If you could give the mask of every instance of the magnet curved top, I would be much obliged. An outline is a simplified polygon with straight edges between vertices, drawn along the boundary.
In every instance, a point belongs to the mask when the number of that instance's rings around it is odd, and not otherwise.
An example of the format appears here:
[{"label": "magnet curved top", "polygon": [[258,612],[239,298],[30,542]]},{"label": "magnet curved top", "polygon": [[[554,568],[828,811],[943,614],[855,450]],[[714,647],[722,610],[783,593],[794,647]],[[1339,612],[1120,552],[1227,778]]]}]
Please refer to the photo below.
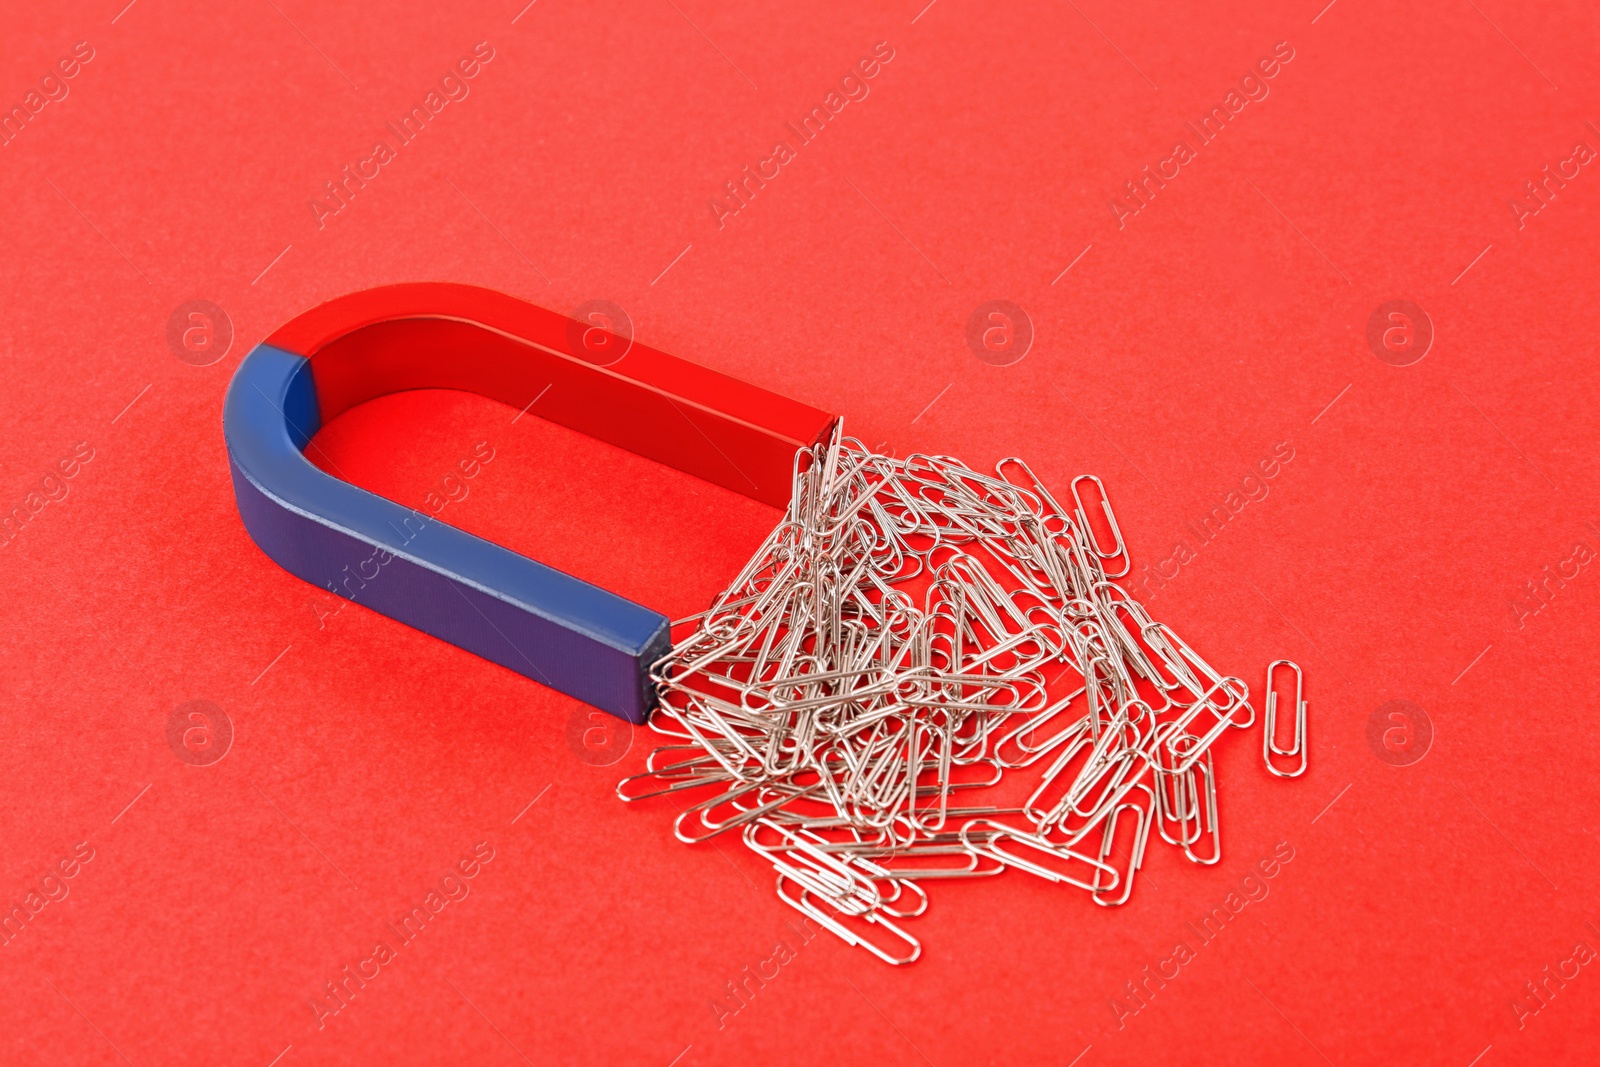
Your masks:
[{"label": "magnet curved top", "polygon": [[287,323],[245,357],[230,383],[224,406],[224,431],[238,509],[247,531],[267,555],[293,574],[630,721],[641,722],[655,701],[647,666],[668,647],[668,620],[660,613],[326,473],[303,454],[319,427],[357,403],[411,388],[452,388],[479,393],[778,507],[788,503],[795,451],[825,439],[836,419],[822,411],[633,342],[617,362],[602,366],[584,358],[576,337],[589,326],[499,292],[453,283],[414,283],[362,291],[322,304]]}]

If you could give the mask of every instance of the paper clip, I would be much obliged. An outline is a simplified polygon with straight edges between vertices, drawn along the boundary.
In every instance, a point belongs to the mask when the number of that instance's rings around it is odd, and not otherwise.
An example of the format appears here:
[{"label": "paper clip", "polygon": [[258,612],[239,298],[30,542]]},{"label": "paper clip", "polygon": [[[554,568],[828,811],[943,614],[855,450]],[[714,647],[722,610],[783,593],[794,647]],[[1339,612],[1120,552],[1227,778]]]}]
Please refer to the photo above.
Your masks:
[{"label": "paper clip", "polygon": [[1145,794],[1148,803],[1141,807],[1137,800],[1131,800],[1117,805],[1106,821],[1099,856],[1100,863],[1107,863],[1112,857],[1116,839],[1116,830],[1123,811],[1131,811],[1136,819],[1134,836],[1130,846],[1127,872],[1123,880],[1121,893],[1115,898],[1104,897],[1098,889],[1092,896],[1096,904],[1109,907],[1125,904],[1131,897],[1134,875],[1142,865],[1147,843],[1149,830],[1154,817],[1157,801],[1149,786],[1139,785],[1137,789]]},{"label": "paper clip", "polygon": [[[1123,560],[1122,568],[1114,573],[1106,570],[1105,577],[1109,579],[1124,577],[1131,571],[1131,558],[1128,553],[1104,484],[1097,475],[1087,474],[1075,477],[1070,484],[1070,491],[1076,505],[1079,524],[1088,546],[1101,561],[1112,560],[1119,558]],[[1114,541],[1114,547],[1109,551],[1102,548],[1089,520],[1086,506],[1079,492],[1078,484],[1083,481],[1091,481],[1098,491],[1102,510]]]},{"label": "paper clip", "polygon": [[[1052,882],[1068,884],[1095,894],[1117,888],[1122,876],[1111,865],[1035,834],[1030,834],[991,820],[973,820],[963,825],[960,835],[962,843],[972,850]],[[1074,861],[1089,866],[1093,872],[1077,877],[1058,868],[1052,868],[1001,849],[997,843],[1003,840],[1013,841],[1069,865]],[[985,827],[983,844],[972,841],[973,826]]]},{"label": "paper clip", "polygon": [[[1307,724],[1307,703],[1303,698],[1303,672],[1296,663],[1286,660],[1275,660],[1269,665],[1267,673],[1267,693],[1264,717],[1263,758],[1269,773],[1282,778],[1295,778],[1304,773],[1308,763]],[[1292,669],[1295,679],[1295,724],[1292,744],[1287,748],[1277,747],[1275,738],[1277,694],[1273,687],[1274,671],[1281,667]],[[1298,765],[1291,770],[1282,770],[1273,763],[1273,756],[1288,757],[1299,757]]]},{"label": "paper clip", "polygon": [[[830,898],[822,897],[834,912],[833,918],[813,904],[811,891],[801,884],[798,899],[784,892],[784,886],[794,884],[784,874],[779,874],[777,880],[777,894],[782,901],[820,924],[850,945],[864,948],[883,961],[892,965],[903,965],[913,962],[920,956],[921,946],[918,940],[901,929],[879,908],[870,909],[863,912],[848,912],[841,910]],[[842,920],[846,915],[886,930],[910,948],[909,955],[897,956],[856,931],[851,930]]]}]

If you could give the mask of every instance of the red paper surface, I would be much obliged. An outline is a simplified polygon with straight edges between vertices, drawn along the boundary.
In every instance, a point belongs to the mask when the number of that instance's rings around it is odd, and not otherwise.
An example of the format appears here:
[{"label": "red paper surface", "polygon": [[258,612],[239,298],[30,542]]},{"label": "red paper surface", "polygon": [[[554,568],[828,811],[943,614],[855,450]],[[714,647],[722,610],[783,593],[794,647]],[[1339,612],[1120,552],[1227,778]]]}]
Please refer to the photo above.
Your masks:
[{"label": "red paper surface", "polygon": [[[1593,654],[1600,592],[1594,253],[1600,210],[1592,5],[1296,3],[775,4],[348,4],[98,0],[6,9],[0,103],[23,108],[0,155],[4,203],[0,506],[24,509],[0,551],[0,583],[12,612],[0,668],[0,902],[29,916],[0,949],[0,1061],[33,1064],[635,1063],[1534,1064],[1590,1062],[1600,1006],[1595,774]],[[255,549],[235,513],[219,426],[223,390],[243,353],[297,313],[352,289],[431,278],[491,286],[563,312],[600,298],[624,307],[644,342],[835,413],[871,447],[953,454],[977,466],[1019,453],[1055,488],[1086,470],[1104,477],[1136,562],[1177,576],[1142,592],[1153,614],[1259,693],[1271,658],[1301,662],[1310,703],[1311,770],[1291,783],[1265,773],[1256,730],[1218,743],[1224,861],[1205,870],[1154,844],[1131,905],[1113,910],[1015,871],[982,883],[933,883],[918,964],[893,970],[825,935],[801,943],[761,864],[733,840],[689,849],[670,837],[671,802],[617,803],[613,783],[641,766],[647,733],[612,767],[579,759],[588,709],[494,665],[298,582]],[[777,512],[477,398],[417,392],[348,412],[318,441],[360,484],[417,504],[482,440],[496,453],[441,516],[673,614],[699,609],[759,542]],[[326,192],[481,42],[493,57],[341,207]],[[995,367],[968,348],[968,317],[991,299],[1019,304],[1036,334],[1024,359]],[[169,719],[196,699],[221,707],[234,733],[223,760],[195,766],[168,742]],[[221,306],[233,335],[222,359],[177,358],[168,317],[197,298]],[[1432,347],[1408,367],[1367,335],[1375,310],[1409,300],[1432,321]],[[1391,700],[1422,708],[1433,728],[1426,756],[1404,766],[1368,721]],[[1189,930],[1276,849],[1293,855],[1209,942]],[[792,131],[880,41],[884,60],[812,142]],[[1281,59],[1209,144],[1190,131],[1276,49]],[[474,874],[410,942],[391,932],[462,861]],[[735,1012],[712,1007],[783,940],[794,955]],[[737,212],[710,205],[746,167],[779,169]],[[1181,138],[1193,155],[1133,214],[1124,183],[1167,169]],[[382,940],[394,953],[362,987],[346,977]],[[335,980],[354,992],[336,1014],[309,1006]],[[1220,533],[1193,532],[1238,490]]]}]

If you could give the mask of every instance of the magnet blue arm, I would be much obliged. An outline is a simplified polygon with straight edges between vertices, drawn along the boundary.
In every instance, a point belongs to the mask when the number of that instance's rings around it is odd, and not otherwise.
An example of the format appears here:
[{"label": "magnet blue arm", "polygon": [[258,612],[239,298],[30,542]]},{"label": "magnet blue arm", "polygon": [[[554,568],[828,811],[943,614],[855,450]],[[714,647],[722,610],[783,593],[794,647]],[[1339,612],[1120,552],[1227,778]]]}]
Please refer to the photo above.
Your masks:
[{"label": "magnet blue arm", "polygon": [[642,723],[655,700],[647,669],[669,647],[669,622],[664,615],[325,473],[302,454],[321,422],[310,360],[263,343],[246,356],[229,387],[224,408],[224,430],[238,508],[248,533],[271,559],[300,578],[394,618],[631,722]]}]

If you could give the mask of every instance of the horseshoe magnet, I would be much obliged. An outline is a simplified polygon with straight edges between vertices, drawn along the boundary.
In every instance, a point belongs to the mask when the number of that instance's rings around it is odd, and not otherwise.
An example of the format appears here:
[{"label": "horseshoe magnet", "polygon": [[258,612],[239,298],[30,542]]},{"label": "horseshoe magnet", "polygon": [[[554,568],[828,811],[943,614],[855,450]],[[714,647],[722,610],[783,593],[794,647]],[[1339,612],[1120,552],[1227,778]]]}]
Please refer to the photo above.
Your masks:
[{"label": "horseshoe magnet", "polygon": [[[788,505],[795,452],[827,438],[835,416],[634,342],[609,365],[585,357],[581,334],[596,328],[501,293],[457,283],[391,285],[336,298],[288,322],[244,358],[231,381],[224,404],[224,432],[238,510],[247,532],[266,555],[294,575],[632,722],[641,722],[656,700],[647,667],[670,647],[666,615],[325,473],[303,453],[318,428],[358,403],[412,388],[469,390],[524,410],[538,399],[537,415],[777,507]],[[610,335],[607,352],[626,343]]]}]

